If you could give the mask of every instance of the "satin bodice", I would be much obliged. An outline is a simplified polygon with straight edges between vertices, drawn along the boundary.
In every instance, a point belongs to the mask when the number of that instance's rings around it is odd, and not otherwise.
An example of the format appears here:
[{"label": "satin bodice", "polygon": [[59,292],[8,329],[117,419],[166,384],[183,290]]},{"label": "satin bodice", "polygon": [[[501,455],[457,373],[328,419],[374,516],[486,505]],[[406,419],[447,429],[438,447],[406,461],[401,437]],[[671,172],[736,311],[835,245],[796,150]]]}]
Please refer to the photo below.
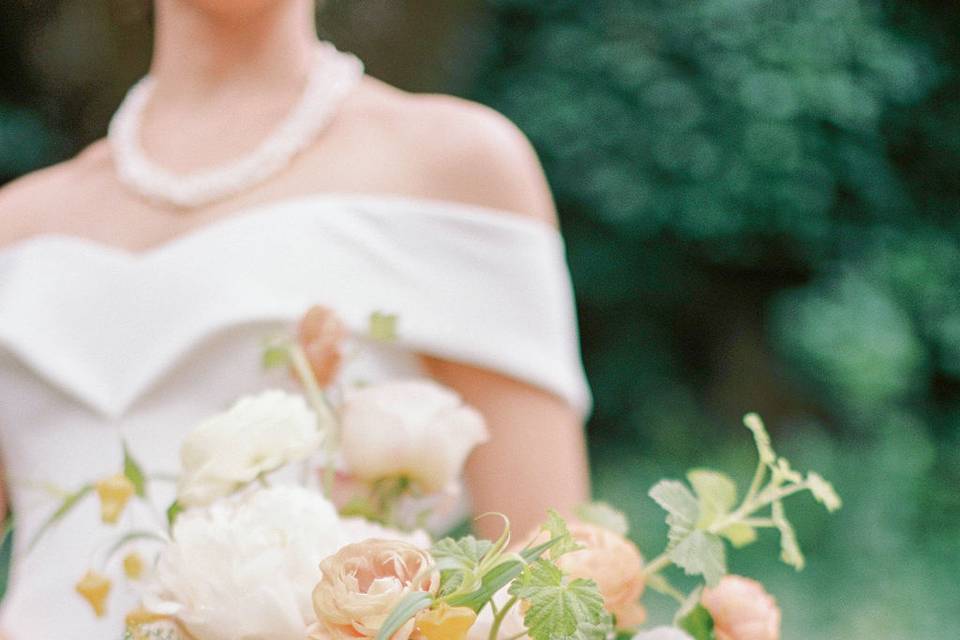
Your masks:
[{"label": "satin bodice", "polygon": [[[398,314],[400,340],[390,345],[367,344],[341,374],[348,383],[419,373],[417,354],[428,354],[489,369],[549,390],[586,412],[590,399],[580,363],[570,283],[560,235],[550,227],[514,214],[443,202],[376,196],[324,195],[273,203],[237,214],[144,253],[132,253],[70,237],[42,235],[0,250],[0,446],[17,527],[13,581],[0,615],[0,627],[14,640],[95,640],[117,637],[134,598],[127,587],[116,585],[106,617],[97,621],[72,588],[113,535],[99,521],[96,500],[84,501],[27,554],[28,543],[59,502],[55,495],[119,471],[124,441],[152,475],[176,473],[180,440],[196,423],[246,393],[291,384],[284,372],[264,372],[259,365],[263,340],[291,326],[311,304],[334,307],[359,337],[372,311]],[[153,526],[162,515],[143,505],[129,511],[126,524]],[[173,489],[156,486],[153,503],[168,504]]]}]

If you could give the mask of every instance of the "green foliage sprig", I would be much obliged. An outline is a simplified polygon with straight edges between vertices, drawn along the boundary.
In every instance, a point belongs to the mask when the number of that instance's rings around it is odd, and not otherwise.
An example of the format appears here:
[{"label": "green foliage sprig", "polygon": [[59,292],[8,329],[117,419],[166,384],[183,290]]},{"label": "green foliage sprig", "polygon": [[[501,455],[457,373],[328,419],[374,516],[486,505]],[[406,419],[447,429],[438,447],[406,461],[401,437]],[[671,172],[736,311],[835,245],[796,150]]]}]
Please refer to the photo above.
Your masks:
[{"label": "green foliage sprig", "polygon": [[793,469],[788,460],[776,454],[762,420],[755,414],[748,414],[743,422],[753,433],[759,459],[755,474],[745,494],[738,503],[736,483],[727,474],[700,468],[687,473],[688,485],[676,480],[661,480],[648,493],[668,514],[666,518],[669,542],[665,551],[646,566],[645,571],[651,577],[673,563],[690,575],[702,575],[708,586],[715,585],[726,572],[725,540],[738,548],[756,542],[758,529],[773,528],[779,530],[781,545],[781,559],[798,570],[802,569],[805,561],[792,526],[786,515],[782,500],[799,492],[807,491],[831,512],[841,508],[842,502],[832,485],[815,472],[801,473]]}]

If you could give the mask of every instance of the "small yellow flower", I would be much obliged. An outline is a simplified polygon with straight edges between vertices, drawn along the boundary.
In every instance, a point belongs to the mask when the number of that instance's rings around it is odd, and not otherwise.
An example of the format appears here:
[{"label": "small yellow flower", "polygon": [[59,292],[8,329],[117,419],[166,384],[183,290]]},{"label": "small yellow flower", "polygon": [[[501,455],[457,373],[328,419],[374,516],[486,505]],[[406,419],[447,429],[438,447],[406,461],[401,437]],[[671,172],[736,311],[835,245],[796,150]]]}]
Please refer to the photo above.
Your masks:
[{"label": "small yellow flower", "polygon": [[90,569],[76,585],[75,589],[92,607],[97,617],[102,617],[106,615],[106,603],[111,587],[111,583],[108,578]]},{"label": "small yellow flower", "polygon": [[137,552],[131,552],[124,557],[123,562],[123,566],[124,572],[128,579],[137,580],[143,575],[144,565],[142,558]]},{"label": "small yellow flower", "polygon": [[477,614],[471,609],[467,607],[452,607],[442,602],[436,609],[432,609],[422,613],[417,617],[416,627],[427,640],[464,640],[477,618]]},{"label": "small yellow flower", "polygon": [[96,484],[96,489],[101,505],[101,517],[103,522],[109,524],[115,524],[122,514],[128,501],[135,494],[135,488],[132,482],[122,473],[111,477],[103,479]]}]

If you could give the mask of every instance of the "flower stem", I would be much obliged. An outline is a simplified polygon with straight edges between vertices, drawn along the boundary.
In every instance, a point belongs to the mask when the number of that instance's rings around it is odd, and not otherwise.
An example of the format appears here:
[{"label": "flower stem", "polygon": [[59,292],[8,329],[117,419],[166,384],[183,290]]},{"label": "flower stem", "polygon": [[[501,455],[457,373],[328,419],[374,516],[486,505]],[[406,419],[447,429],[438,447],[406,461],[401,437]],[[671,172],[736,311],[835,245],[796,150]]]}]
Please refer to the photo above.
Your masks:
[{"label": "flower stem", "polygon": [[649,563],[644,566],[643,575],[646,577],[657,574],[670,565],[671,561],[667,552],[664,552]]},{"label": "flower stem", "polygon": [[499,611],[495,614],[488,638],[488,640],[498,640],[499,631],[506,614],[518,601],[518,597],[514,596],[507,601]]},{"label": "flower stem", "polygon": [[318,425],[324,433],[326,455],[323,484],[324,494],[331,499],[336,472],[334,458],[338,445],[337,420],[336,416],[319,385],[302,348],[298,345],[291,345],[289,351],[292,365],[304,388],[308,400],[317,415]]},{"label": "flower stem", "polygon": [[745,497],[743,502],[746,503],[752,500],[755,496],[760,488],[763,479],[766,471],[767,465],[761,460],[759,462],[749,489]]}]

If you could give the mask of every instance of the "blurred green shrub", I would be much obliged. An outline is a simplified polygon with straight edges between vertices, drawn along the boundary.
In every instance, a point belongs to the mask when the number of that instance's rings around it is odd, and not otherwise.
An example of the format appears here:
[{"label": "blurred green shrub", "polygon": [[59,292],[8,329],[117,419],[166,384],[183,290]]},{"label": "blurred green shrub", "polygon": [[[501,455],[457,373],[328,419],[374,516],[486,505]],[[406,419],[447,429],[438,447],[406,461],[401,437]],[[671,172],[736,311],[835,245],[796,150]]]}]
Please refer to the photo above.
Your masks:
[{"label": "blurred green shrub", "polygon": [[[799,462],[830,471],[848,505],[837,522],[797,513],[812,563],[797,577],[749,553],[739,568],[769,581],[786,606],[785,638],[934,637],[959,622],[960,520],[960,244],[960,84],[959,7],[942,3],[858,0],[601,0],[590,1],[487,0],[495,16],[492,45],[475,94],[518,122],[540,151],[560,205],[579,300],[586,359],[597,399],[591,434],[598,492],[612,500],[630,503],[634,520],[652,517],[645,491],[658,476],[703,461],[737,470],[745,461],[745,439],[737,417],[751,408],[766,413]],[[659,531],[640,545],[655,554]]]}]

